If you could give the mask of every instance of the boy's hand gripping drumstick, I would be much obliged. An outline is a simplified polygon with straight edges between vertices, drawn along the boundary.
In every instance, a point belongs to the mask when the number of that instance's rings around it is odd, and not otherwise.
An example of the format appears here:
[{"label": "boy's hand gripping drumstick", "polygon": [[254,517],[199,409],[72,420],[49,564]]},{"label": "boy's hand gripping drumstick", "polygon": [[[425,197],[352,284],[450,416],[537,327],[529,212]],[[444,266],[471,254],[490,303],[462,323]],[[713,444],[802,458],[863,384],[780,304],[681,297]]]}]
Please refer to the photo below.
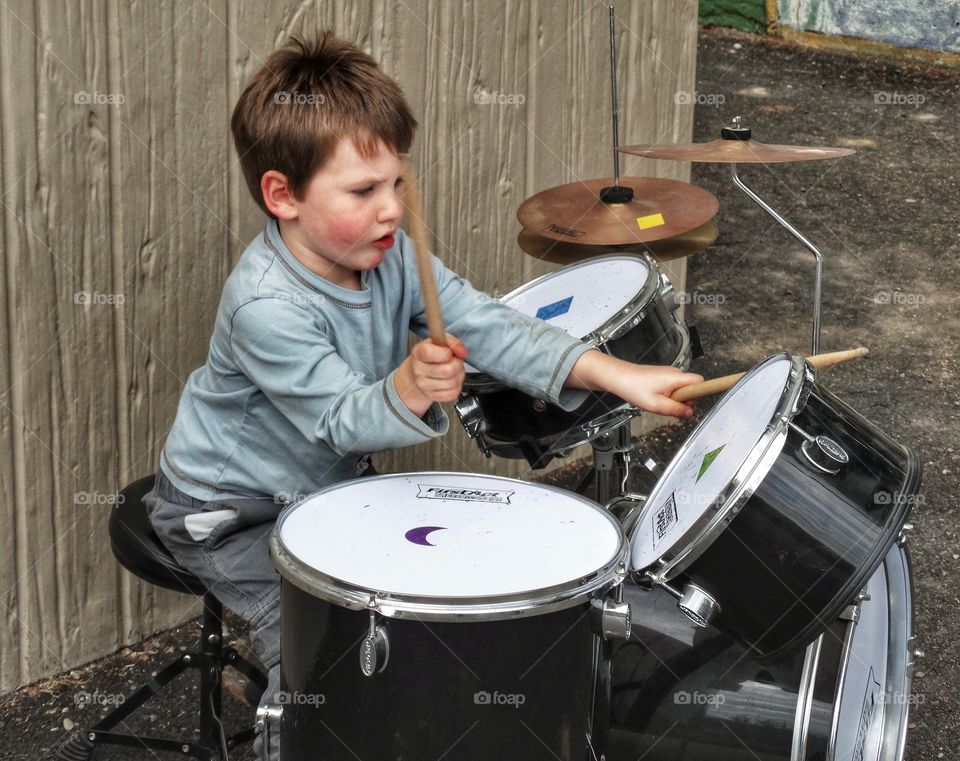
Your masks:
[{"label": "boy's hand gripping drumstick", "polygon": [[429,254],[427,228],[424,218],[419,191],[409,159],[406,158],[403,175],[406,191],[404,195],[404,201],[409,221],[409,226],[415,249],[421,289],[426,313],[429,336],[434,344],[445,347],[449,345],[446,335],[436,285]]},{"label": "boy's hand gripping drumstick", "polygon": [[[739,373],[692,384],[681,388],[671,395],[672,400],[684,402],[710,395],[724,392],[730,389],[746,373]],[[853,349],[821,354],[808,357],[807,361],[816,368],[823,368],[841,362],[865,356],[869,353],[867,347],[860,347]]]}]

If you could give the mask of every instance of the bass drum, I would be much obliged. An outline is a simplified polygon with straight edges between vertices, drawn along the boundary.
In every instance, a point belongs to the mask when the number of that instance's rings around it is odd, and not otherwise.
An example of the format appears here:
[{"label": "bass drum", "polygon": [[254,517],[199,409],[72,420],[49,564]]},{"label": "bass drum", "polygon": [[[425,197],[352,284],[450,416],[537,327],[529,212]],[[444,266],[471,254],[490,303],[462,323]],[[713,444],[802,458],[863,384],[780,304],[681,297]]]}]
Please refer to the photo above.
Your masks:
[{"label": "bass drum", "polygon": [[699,629],[677,610],[674,599],[665,592],[627,585],[624,593],[636,616],[630,640],[617,648],[612,661],[610,760],[643,758],[652,761],[901,761],[904,752],[913,665],[911,582],[909,558],[902,541],[891,549],[857,601],[804,651],[785,659],[755,659],[745,647],[714,629]]}]

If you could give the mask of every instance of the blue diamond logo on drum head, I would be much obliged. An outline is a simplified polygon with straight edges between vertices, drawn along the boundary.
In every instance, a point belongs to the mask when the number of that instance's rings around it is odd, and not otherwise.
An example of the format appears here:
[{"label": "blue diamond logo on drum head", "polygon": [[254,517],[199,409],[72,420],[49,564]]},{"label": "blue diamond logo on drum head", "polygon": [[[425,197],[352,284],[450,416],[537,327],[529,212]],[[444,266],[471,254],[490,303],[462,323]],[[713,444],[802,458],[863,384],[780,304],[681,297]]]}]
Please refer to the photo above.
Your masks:
[{"label": "blue diamond logo on drum head", "polygon": [[714,461],[724,448],[725,444],[705,454],[701,463],[699,471],[696,480],[697,483],[707,471]]},{"label": "blue diamond logo on drum head", "polygon": [[569,297],[541,307],[536,312],[535,317],[539,319],[546,320],[562,315],[568,312],[574,296]]}]

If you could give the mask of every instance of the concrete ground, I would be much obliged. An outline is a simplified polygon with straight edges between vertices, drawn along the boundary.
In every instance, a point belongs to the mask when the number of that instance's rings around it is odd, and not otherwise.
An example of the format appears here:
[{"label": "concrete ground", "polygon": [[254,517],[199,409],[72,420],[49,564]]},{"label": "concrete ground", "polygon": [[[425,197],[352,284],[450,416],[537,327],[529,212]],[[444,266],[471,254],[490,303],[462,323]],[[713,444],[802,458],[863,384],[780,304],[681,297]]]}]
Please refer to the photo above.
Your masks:
[{"label": "concrete ground", "polygon": [[[822,373],[823,383],[895,438],[920,452],[925,468],[923,498],[914,509],[910,546],[914,563],[915,611],[919,650],[907,759],[960,759],[960,712],[957,685],[960,680],[960,597],[955,586],[960,572],[960,447],[956,434],[960,412],[958,377],[958,207],[957,126],[960,109],[960,76],[939,70],[899,69],[879,61],[817,52],[758,37],[706,30],[700,40],[695,139],[712,140],[733,114],[744,114],[758,141],[783,144],[842,145],[858,148],[855,157],[832,161],[741,168],[742,178],[824,250],[826,265],[823,341],[825,351],[867,344],[871,357]],[[696,165],[693,180],[713,191],[721,200],[720,237],[710,251],[691,260],[687,315],[699,325],[706,354],[694,368],[708,377],[747,368],[764,355],[778,350],[805,351],[809,348],[812,258],[731,185],[724,165]],[[105,709],[77,698],[78,694],[122,694],[149,676],[149,670],[191,644],[198,628],[191,622],[90,665],[0,697],[0,760],[50,758],[71,727],[90,726]],[[189,731],[195,722],[196,682],[188,679],[185,687],[168,691],[137,724],[164,732]],[[691,427],[688,423],[647,436],[643,443],[658,459],[668,460]],[[227,700],[227,732],[252,720],[253,709],[232,697]],[[148,752],[98,750],[95,759],[154,759]],[[651,164],[627,158],[624,173],[650,174]],[[243,627],[230,621],[237,642]],[[248,749],[230,758],[252,759]]]}]

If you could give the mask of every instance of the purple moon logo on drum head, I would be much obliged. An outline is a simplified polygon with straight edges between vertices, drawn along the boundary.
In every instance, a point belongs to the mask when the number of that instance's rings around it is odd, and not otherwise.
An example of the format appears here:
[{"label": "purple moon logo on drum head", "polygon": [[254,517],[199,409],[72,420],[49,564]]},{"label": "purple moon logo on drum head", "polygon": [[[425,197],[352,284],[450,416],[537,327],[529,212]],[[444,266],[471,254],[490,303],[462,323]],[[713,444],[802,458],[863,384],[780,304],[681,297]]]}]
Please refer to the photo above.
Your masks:
[{"label": "purple moon logo on drum head", "polygon": [[405,534],[405,538],[412,543],[425,546],[437,546],[428,541],[429,534],[438,530],[445,530],[446,527],[432,526],[423,526],[408,530]]}]

